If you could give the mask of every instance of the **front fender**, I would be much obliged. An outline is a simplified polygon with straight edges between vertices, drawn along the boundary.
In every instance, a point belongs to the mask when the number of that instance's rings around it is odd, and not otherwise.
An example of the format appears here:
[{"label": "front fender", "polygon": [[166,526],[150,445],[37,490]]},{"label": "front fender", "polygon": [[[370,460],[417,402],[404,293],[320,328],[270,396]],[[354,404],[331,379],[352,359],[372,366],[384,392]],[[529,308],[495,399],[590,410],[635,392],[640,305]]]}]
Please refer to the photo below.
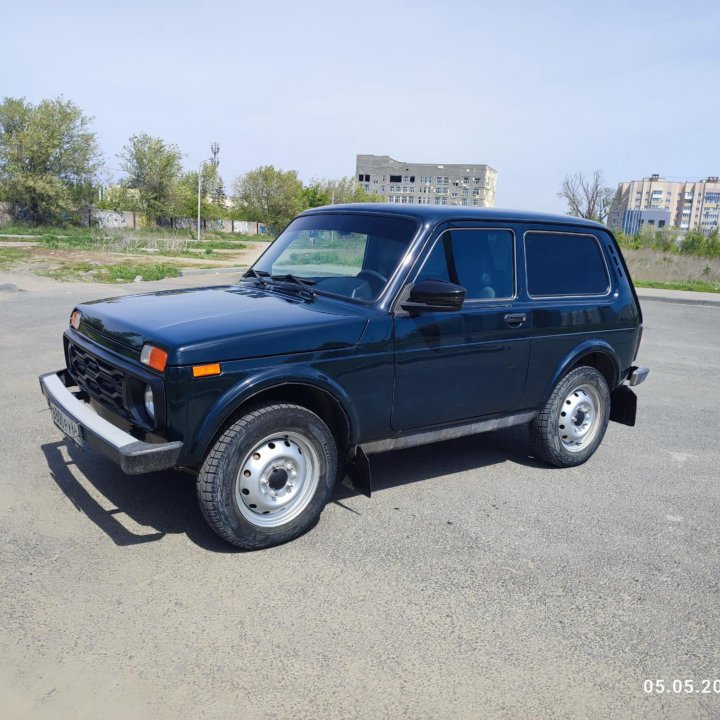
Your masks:
[{"label": "front fender", "polygon": [[591,339],[580,343],[564,356],[557,366],[549,384],[545,389],[543,397],[543,404],[547,402],[553,390],[559,381],[568,371],[571,367],[575,365],[585,357],[595,353],[602,353],[612,364],[614,373],[613,377],[613,381],[608,389],[612,392],[620,377],[620,371],[621,364],[617,354],[610,344],[602,340],[596,339]]},{"label": "front fender", "polygon": [[330,395],[339,405],[345,414],[348,423],[351,447],[357,443],[358,421],[353,404],[344,389],[331,378],[324,374],[311,368],[292,368],[292,372],[288,372],[289,368],[282,366],[267,368],[246,377],[233,386],[217,399],[194,432],[189,450],[189,454],[194,462],[200,462],[217,433],[240,406],[265,391],[290,384],[314,387]]}]

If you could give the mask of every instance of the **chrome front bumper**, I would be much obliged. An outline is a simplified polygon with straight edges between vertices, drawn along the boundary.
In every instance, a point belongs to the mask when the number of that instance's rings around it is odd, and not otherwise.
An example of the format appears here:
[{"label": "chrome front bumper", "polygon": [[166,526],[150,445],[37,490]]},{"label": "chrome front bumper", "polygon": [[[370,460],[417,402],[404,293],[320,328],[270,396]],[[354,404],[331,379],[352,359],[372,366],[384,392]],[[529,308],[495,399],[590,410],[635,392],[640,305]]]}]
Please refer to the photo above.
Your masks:
[{"label": "chrome front bumper", "polygon": [[[42,392],[46,398],[49,406],[53,405],[79,427],[82,440],[95,447],[120,466],[125,473],[133,475],[175,467],[184,444],[179,441],[160,443],[147,443],[139,440],[98,415],[89,404],[77,398],[67,387],[73,383],[66,370],[41,375],[39,379]],[[72,441],[77,442],[72,436],[68,435]]]}]

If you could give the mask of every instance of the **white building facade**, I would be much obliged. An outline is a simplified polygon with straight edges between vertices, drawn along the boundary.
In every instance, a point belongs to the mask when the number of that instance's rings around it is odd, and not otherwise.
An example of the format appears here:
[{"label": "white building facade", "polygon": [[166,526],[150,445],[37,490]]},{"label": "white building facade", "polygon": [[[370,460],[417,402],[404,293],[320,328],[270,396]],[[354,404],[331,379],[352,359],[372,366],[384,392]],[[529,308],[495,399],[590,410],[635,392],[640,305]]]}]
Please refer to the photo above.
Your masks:
[{"label": "white building facade", "polygon": [[641,180],[620,183],[608,217],[608,226],[612,229],[622,230],[630,234],[635,234],[642,226],[673,227],[682,230],[699,230],[708,233],[718,228],[720,209],[720,183],[717,175],[698,181],[668,181],[656,174]]},{"label": "white building facade", "polygon": [[366,191],[379,194],[389,203],[449,205],[484,207],[494,207],[497,172],[486,164],[432,164],[401,162],[388,156],[368,155],[356,155],[356,180]]}]

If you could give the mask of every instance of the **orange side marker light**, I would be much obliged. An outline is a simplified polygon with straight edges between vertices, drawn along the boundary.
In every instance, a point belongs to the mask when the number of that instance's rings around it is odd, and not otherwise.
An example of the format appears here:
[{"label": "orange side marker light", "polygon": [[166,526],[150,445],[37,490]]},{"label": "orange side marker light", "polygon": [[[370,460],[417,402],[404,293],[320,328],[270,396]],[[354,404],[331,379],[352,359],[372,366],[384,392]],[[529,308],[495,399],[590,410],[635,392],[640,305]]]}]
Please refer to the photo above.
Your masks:
[{"label": "orange side marker light", "polygon": [[194,378],[221,375],[221,367],[219,363],[211,363],[213,364],[197,365],[192,367],[192,373]]}]

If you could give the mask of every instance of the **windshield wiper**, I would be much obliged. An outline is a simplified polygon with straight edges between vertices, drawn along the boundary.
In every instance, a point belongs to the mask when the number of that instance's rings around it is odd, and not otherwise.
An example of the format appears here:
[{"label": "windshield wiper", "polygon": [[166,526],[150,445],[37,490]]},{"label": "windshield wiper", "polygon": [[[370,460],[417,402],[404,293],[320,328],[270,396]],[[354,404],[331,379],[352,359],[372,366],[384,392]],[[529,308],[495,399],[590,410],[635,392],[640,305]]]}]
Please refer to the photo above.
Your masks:
[{"label": "windshield wiper", "polygon": [[285,274],[281,275],[271,275],[272,280],[276,280],[287,281],[303,286],[303,287],[308,286],[315,285],[316,281],[312,279],[300,278],[298,276],[291,274]]},{"label": "windshield wiper", "polygon": [[254,278],[260,280],[261,284],[265,282],[264,278],[270,277],[270,273],[266,271],[258,270],[251,268],[245,272],[242,277],[245,278]]},{"label": "windshield wiper", "polygon": [[292,274],[284,274],[282,275],[272,275],[270,279],[275,283],[278,283],[288,289],[296,288],[300,290],[302,294],[312,300],[316,295],[315,291],[310,287],[316,283],[316,280],[300,278]]}]

